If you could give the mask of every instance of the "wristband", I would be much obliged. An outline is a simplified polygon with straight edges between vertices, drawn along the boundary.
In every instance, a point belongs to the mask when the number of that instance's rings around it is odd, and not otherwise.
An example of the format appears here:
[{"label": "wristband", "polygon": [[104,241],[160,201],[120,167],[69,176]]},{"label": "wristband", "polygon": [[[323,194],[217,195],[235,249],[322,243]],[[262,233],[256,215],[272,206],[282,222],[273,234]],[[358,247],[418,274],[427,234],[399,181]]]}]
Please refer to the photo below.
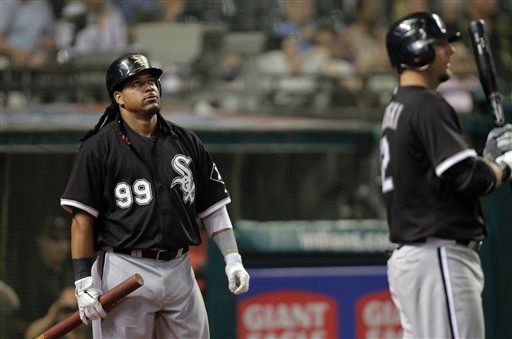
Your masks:
[{"label": "wristband", "polygon": [[74,274],[74,280],[77,281],[86,277],[91,276],[92,261],[92,257],[83,257],[85,258],[72,259],[73,268]]},{"label": "wristband", "polygon": [[241,255],[238,253],[228,253],[224,258],[226,265],[235,264],[242,264],[242,262]]}]

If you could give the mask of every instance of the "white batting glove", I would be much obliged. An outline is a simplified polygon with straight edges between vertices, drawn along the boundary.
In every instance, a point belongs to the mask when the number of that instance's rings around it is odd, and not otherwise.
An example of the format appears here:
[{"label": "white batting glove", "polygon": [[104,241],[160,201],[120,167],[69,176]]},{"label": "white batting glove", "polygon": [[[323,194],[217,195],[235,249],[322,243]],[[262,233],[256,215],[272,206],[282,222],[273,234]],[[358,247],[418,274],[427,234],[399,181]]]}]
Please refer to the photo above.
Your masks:
[{"label": "white batting glove", "polygon": [[103,308],[99,301],[99,297],[103,292],[99,289],[94,287],[92,278],[91,276],[75,281],[76,290],[75,291],[76,296],[79,310],[80,317],[83,323],[87,325],[89,320],[93,320],[106,317],[106,313]]},{"label": "white batting glove", "polygon": [[[495,162],[498,164],[503,164],[507,165],[510,170],[509,173],[511,173],[512,169],[512,151],[509,151],[505,153],[497,158],[496,158]],[[512,180],[512,175],[508,175],[510,176],[507,178],[503,178],[503,180]]]},{"label": "white batting glove", "polygon": [[490,131],[488,135],[485,147],[483,151],[483,155],[488,159],[493,160],[505,153],[512,150],[512,124],[507,124],[502,127],[497,127]]},{"label": "white batting glove", "polygon": [[234,294],[237,295],[247,292],[249,288],[249,283],[250,277],[248,273],[243,266],[242,262],[241,257],[238,253],[230,253],[225,256],[225,260],[226,264],[225,268],[225,272],[228,278],[228,283],[230,291]]}]

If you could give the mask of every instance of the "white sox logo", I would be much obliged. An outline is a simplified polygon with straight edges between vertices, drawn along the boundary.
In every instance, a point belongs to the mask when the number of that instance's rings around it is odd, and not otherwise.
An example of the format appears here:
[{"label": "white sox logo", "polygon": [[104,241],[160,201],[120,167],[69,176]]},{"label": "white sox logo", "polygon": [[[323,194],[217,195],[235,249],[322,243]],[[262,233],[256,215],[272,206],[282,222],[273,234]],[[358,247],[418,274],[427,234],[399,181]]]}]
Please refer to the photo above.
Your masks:
[{"label": "white sox logo", "polygon": [[191,205],[195,200],[195,185],[193,176],[192,172],[188,166],[193,159],[181,154],[177,154],[171,161],[173,169],[181,176],[174,178],[171,184],[171,188],[178,184],[183,192],[183,200],[186,204],[188,201]]},{"label": "white sox logo", "polygon": [[132,62],[136,64],[141,67],[145,68],[149,68],[150,66],[147,60],[143,55],[139,54],[133,54],[131,57]]}]

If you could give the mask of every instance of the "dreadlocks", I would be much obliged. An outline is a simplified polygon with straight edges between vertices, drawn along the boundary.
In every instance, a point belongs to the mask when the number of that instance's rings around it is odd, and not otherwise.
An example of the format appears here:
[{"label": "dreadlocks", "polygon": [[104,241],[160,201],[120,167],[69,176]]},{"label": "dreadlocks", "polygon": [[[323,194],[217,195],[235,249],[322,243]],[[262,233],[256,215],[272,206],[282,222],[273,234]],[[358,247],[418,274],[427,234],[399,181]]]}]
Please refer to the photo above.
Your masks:
[{"label": "dreadlocks", "polygon": [[[120,111],[118,105],[113,98],[111,104],[107,107],[102,115],[98,121],[93,128],[86,133],[80,140],[82,142],[88,139],[94,135],[104,126],[110,122],[115,120],[120,115]],[[175,133],[174,129],[162,116],[159,111],[156,113],[157,119],[157,126],[161,128],[164,132],[172,137],[177,140],[177,137]],[[122,137],[124,141],[129,140],[127,136]],[[127,135],[124,132],[123,135]]]},{"label": "dreadlocks", "polygon": [[114,99],[111,99],[111,104],[107,107],[102,115],[98,121],[93,128],[93,129],[90,130],[79,140],[83,142],[88,139],[97,133],[103,126],[116,119],[116,116],[120,113],[119,110],[118,104],[116,103]]}]

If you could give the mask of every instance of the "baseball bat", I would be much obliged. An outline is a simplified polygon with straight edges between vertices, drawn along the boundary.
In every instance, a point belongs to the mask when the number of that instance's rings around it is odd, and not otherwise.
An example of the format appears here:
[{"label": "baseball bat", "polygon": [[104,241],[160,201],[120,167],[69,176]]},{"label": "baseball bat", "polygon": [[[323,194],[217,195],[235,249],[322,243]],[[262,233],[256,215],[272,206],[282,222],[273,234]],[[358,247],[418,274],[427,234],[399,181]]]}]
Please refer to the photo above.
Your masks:
[{"label": "baseball bat", "polygon": [[503,110],[501,94],[498,87],[496,79],[496,72],[492,54],[489,43],[488,37],[486,32],[484,20],[479,19],[471,22],[469,26],[470,39],[477,65],[480,81],[490,108],[494,118],[494,124],[497,126],[503,126],[505,122]]},{"label": "baseball bat", "polygon": [[[106,313],[110,310],[123,298],[140,287],[144,284],[143,278],[139,274],[135,274],[114,287],[100,296],[99,300]],[[60,338],[69,332],[82,324],[78,310],[71,315],[48,329],[35,339],[53,339]]]}]

